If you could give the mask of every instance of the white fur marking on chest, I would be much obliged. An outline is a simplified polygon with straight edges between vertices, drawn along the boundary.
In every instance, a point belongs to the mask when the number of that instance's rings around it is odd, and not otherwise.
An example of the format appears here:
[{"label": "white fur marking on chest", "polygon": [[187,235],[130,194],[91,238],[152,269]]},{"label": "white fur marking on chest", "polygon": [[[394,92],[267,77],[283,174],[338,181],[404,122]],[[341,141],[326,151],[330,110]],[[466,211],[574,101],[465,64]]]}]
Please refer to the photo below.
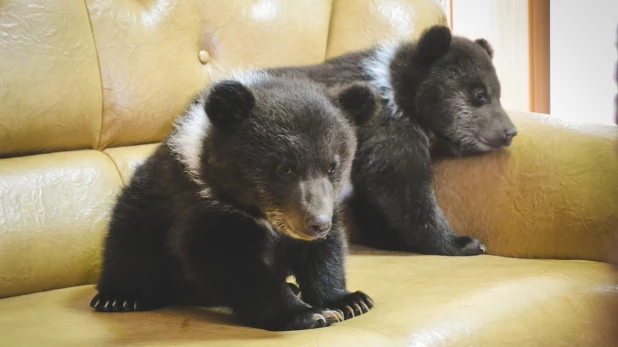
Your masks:
[{"label": "white fur marking on chest", "polygon": [[178,120],[176,131],[173,134],[168,141],[170,149],[178,161],[185,167],[185,172],[190,176],[188,177],[199,186],[199,196],[206,199],[211,197],[210,189],[200,177],[200,168],[203,142],[210,125],[202,104],[191,106],[189,112]]},{"label": "white fur marking on chest", "polygon": [[[183,164],[190,178],[201,187],[199,195],[204,198],[211,197],[210,190],[202,179],[200,172],[201,160],[204,142],[211,124],[205,111],[205,100],[208,90],[197,98],[197,103],[192,104],[189,108],[187,112],[177,119],[174,131],[168,140],[168,144],[176,159]],[[231,74],[218,79],[221,80],[235,80],[246,86],[251,86],[262,82],[270,77],[266,72],[257,70],[235,70]]]},{"label": "white fur marking on chest", "polygon": [[168,140],[169,147],[178,160],[184,165],[189,176],[193,180],[201,186],[205,185],[200,176],[200,169],[203,146],[205,137],[210,126],[210,122],[206,114],[202,100],[199,103],[191,105],[187,113],[180,117],[177,121],[175,130]]},{"label": "white fur marking on chest", "polygon": [[361,64],[366,74],[370,76],[372,85],[379,90],[382,98],[386,101],[388,107],[391,111],[391,115],[397,118],[400,116],[400,112],[395,101],[393,87],[392,88],[390,65],[399,47],[398,43],[390,42],[378,46],[372,55],[364,59]]}]

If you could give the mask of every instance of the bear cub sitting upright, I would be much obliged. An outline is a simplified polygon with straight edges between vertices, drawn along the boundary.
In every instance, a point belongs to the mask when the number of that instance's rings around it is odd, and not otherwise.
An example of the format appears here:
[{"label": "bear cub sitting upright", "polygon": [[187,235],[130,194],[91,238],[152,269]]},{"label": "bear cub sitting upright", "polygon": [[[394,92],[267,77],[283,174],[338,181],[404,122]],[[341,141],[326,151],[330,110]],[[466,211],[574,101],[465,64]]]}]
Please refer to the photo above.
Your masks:
[{"label": "bear cub sitting upright", "polygon": [[373,247],[441,255],[478,255],[486,252],[483,242],[467,236],[455,236],[434,195],[432,164],[436,154],[460,156],[491,152],[510,145],[517,131],[500,103],[500,84],[492,62],[493,50],[484,38],[473,41],[463,37],[453,37],[448,27],[434,26],[425,31],[418,40],[387,44],[337,57],[318,65],[271,69],[270,74],[291,76],[303,76],[329,87],[359,81],[369,82],[381,92],[384,108],[380,118],[358,129],[358,147],[352,173],[353,193],[349,203],[352,219],[361,237],[361,242]]},{"label": "bear cub sitting upright", "polygon": [[[339,208],[339,197],[349,178],[356,145],[354,126],[369,120],[380,109],[379,96],[368,85],[354,84],[335,90],[327,90],[309,81],[276,77],[253,71],[214,84],[195,99],[177,122],[173,132],[147,161],[137,169],[132,179],[120,196],[114,209],[105,246],[102,274],[91,306],[98,311],[111,312],[144,311],[171,305],[229,306],[242,324],[269,330],[292,330],[322,327],[366,312],[374,306],[371,298],[360,291],[352,293],[347,290],[344,272],[345,238]],[[284,280],[294,274],[303,294],[301,301]]]}]

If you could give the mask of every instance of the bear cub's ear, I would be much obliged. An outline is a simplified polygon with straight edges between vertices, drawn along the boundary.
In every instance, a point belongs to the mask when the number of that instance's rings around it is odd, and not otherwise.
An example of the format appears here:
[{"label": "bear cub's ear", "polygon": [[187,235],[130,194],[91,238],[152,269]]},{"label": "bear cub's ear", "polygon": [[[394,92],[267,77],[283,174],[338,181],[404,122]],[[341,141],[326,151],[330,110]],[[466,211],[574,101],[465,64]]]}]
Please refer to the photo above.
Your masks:
[{"label": "bear cub's ear", "polygon": [[492,58],[493,60],[494,51],[492,47],[488,41],[485,39],[481,38],[474,41],[474,42],[482,47],[488,54],[491,60]]},{"label": "bear cub's ear", "polygon": [[237,81],[230,80],[219,82],[213,86],[208,95],[205,102],[205,111],[212,124],[218,127],[225,128],[230,128],[242,121],[249,115],[255,104],[255,97],[249,89]]},{"label": "bear cub's ear", "polygon": [[335,92],[335,102],[338,107],[343,110],[350,121],[357,126],[363,125],[373,118],[381,109],[381,101],[376,89],[370,86],[368,83],[356,82],[347,85]]},{"label": "bear cub's ear", "polygon": [[452,39],[452,35],[450,29],[445,26],[433,26],[425,31],[420,38],[417,44],[417,52],[419,60],[423,65],[429,65],[446,55],[450,47]]}]

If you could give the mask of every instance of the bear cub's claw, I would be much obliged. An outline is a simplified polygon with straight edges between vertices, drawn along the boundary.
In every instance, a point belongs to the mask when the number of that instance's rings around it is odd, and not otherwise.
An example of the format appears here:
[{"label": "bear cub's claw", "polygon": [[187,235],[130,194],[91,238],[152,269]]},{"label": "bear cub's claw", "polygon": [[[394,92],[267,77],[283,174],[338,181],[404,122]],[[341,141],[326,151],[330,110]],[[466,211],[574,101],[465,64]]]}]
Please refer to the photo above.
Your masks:
[{"label": "bear cub's claw", "polygon": [[457,247],[459,255],[464,256],[471,256],[485,254],[487,253],[487,248],[480,240],[467,236],[458,236],[456,242]]},{"label": "bear cub's claw", "polygon": [[100,312],[126,312],[145,311],[150,309],[144,304],[144,302],[138,298],[129,295],[117,294],[112,294],[98,293],[92,298],[90,305],[91,307]]},{"label": "bear cub's claw", "polygon": [[351,293],[336,301],[329,304],[328,307],[334,309],[339,313],[344,316],[346,320],[366,313],[374,307],[375,305],[372,299],[367,295],[360,291],[356,291],[358,292]]},{"label": "bear cub's claw", "polygon": [[327,327],[335,323],[343,321],[344,319],[343,315],[339,312],[327,309],[313,309],[298,314],[292,317],[292,318],[288,323],[284,325],[283,330],[298,330],[313,329]]}]

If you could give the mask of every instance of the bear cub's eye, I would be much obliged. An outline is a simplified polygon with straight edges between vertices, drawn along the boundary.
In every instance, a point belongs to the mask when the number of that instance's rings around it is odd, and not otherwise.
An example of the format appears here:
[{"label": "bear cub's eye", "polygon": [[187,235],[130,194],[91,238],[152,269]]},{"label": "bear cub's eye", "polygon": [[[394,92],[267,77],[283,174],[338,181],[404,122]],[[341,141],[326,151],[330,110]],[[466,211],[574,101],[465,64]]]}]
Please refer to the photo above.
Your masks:
[{"label": "bear cub's eye", "polygon": [[294,174],[294,167],[293,165],[289,163],[287,163],[280,165],[277,169],[278,174],[279,174],[283,176],[290,176]]},{"label": "bear cub's eye", "polygon": [[484,89],[479,88],[479,89],[474,90],[472,96],[473,94],[472,103],[477,106],[481,106],[490,103],[489,95],[488,95]]},{"label": "bear cub's eye", "polygon": [[336,171],[337,167],[337,162],[332,162],[334,163],[331,163],[329,167],[328,172],[329,175],[333,175]]}]

